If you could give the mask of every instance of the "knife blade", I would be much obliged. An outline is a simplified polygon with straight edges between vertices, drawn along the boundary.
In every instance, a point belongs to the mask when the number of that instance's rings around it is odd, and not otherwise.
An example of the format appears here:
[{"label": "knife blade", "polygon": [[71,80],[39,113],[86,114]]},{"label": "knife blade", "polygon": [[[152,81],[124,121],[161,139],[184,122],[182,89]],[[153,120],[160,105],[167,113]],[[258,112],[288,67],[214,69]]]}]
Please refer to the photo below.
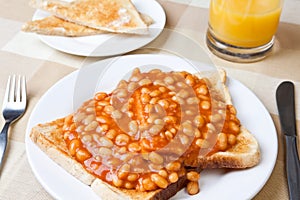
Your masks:
[{"label": "knife blade", "polygon": [[289,192],[289,196],[291,200],[300,200],[300,163],[298,155],[297,146],[297,136],[295,114],[295,104],[294,85],[292,82],[286,81],[280,84],[277,89],[276,94],[276,98],[280,121],[282,131],[285,135],[286,147],[286,171],[287,175]]}]

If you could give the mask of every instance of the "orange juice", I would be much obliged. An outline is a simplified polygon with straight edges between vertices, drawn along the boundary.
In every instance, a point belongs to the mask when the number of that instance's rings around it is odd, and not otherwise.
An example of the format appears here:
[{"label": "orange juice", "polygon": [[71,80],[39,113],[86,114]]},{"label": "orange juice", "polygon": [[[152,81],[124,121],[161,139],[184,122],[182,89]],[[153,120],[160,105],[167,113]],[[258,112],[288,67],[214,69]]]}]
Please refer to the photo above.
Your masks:
[{"label": "orange juice", "polygon": [[281,0],[211,0],[209,20],[209,24],[214,36],[221,41],[226,43],[232,45],[240,47],[256,47],[264,45],[271,41],[277,29],[279,21],[281,10]]}]

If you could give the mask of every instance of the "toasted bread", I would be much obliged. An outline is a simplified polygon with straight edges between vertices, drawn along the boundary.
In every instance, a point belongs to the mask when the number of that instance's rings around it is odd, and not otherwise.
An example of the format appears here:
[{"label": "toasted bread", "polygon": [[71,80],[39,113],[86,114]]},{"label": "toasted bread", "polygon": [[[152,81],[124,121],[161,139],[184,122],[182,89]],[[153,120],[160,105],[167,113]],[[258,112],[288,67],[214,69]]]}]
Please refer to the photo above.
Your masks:
[{"label": "toasted bread", "polygon": [[[106,182],[95,176],[85,169],[75,158],[71,156],[64,138],[63,127],[65,118],[52,122],[35,126],[32,130],[30,136],[33,142],[39,146],[44,152],[67,171],[87,185],[90,185],[93,190],[103,199],[167,199],[171,197],[184,187],[185,187],[188,182],[186,174],[181,174],[176,182],[169,184],[166,188],[162,188],[149,191],[141,191],[133,189],[127,189],[116,187]],[[220,151],[195,158],[185,154],[184,161],[184,166],[187,171],[191,169],[198,172],[206,168],[238,168],[236,169],[252,167],[259,163],[260,155],[259,145],[254,137],[245,127],[241,126],[234,145],[229,148],[225,151]],[[226,80],[226,75],[223,70],[221,73],[222,80],[220,84],[217,80],[219,76],[214,75],[208,75],[210,83],[213,87],[211,92],[220,92],[224,94],[219,96],[218,98],[224,98],[226,104],[232,104],[229,92],[227,88],[224,84]],[[203,77],[202,73],[197,75]]]},{"label": "toasted bread", "polygon": [[[49,16],[42,19],[26,22],[22,27],[22,31],[27,32],[33,32],[44,35],[66,36],[74,37],[81,36],[98,35],[96,34],[108,33],[105,31],[101,31],[103,30],[96,29],[81,25],[66,21],[55,16]],[[140,14],[143,20],[147,25],[148,26],[152,24],[153,23],[153,19],[149,16],[144,14]]]},{"label": "toasted bread", "polygon": [[132,4],[130,0],[79,0],[73,1],[69,3],[64,1],[50,0],[43,0],[39,1],[35,0],[30,1],[30,5],[36,8],[44,10],[59,18],[66,20],[66,21],[76,23],[76,24],[104,31],[118,33],[144,34],[148,34],[148,26],[143,20],[133,4]]}]

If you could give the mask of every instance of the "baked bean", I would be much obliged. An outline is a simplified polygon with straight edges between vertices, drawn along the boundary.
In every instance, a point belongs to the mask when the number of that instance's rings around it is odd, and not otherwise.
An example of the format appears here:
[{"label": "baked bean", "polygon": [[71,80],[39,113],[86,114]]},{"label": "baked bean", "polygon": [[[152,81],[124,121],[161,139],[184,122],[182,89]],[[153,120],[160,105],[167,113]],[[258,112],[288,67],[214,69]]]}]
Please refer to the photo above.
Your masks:
[{"label": "baked bean", "polygon": [[230,113],[236,115],[237,113],[237,112],[234,106],[230,105],[228,105]]},{"label": "baked bean", "polygon": [[108,96],[107,94],[102,92],[100,92],[96,93],[96,95],[94,97],[94,99],[98,101],[102,100]]},{"label": "baked bean", "polygon": [[76,153],[80,146],[80,142],[81,143],[79,139],[75,139],[71,140],[71,141],[69,145],[69,153],[72,155],[70,156],[75,156]]},{"label": "baked bean", "polygon": [[162,71],[159,69],[153,69],[149,71],[149,73],[156,74],[161,74]]},{"label": "baked bean", "polygon": [[85,118],[82,120],[82,122],[84,125],[88,125],[89,124],[93,121],[95,121],[95,117],[96,118],[94,114],[90,114],[92,115],[89,115]]},{"label": "baked bean", "polygon": [[149,94],[145,93],[143,94],[141,94],[141,99],[142,103],[146,104],[149,103],[151,98]]},{"label": "baked bean", "polygon": [[235,145],[236,143],[236,136],[232,134],[228,134],[228,143],[231,145]]},{"label": "baked bean", "polygon": [[81,140],[85,143],[91,142],[93,138],[92,137],[90,134],[86,134],[82,136]]},{"label": "baked bean", "polygon": [[[103,125],[97,127],[96,131],[97,132],[99,133],[99,131],[101,132],[105,132],[108,131],[108,127],[109,128],[107,124],[103,124]],[[100,129],[100,130],[97,130],[99,127]],[[101,127],[102,128],[100,128],[100,127]]]},{"label": "baked bean", "polygon": [[211,105],[209,101],[201,101],[200,104],[201,108],[205,110],[206,110],[210,109]]},{"label": "baked bean", "polygon": [[108,123],[109,119],[105,116],[97,116],[96,119],[97,121],[103,124]]},{"label": "baked bean", "polygon": [[197,139],[195,143],[197,143],[195,144],[201,148],[209,148],[210,147],[210,143],[206,140],[202,139]]},{"label": "baked bean", "polygon": [[229,128],[231,132],[231,133],[236,134],[237,134],[241,131],[240,130],[239,124],[238,126],[235,122],[231,121],[229,123]]},{"label": "baked bean", "polygon": [[109,147],[107,148],[113,147],[113,143],[109,138],[105,137],[101,137],[95,142],[98,142],[99,145],[105,147]]},{"label": "baked bean", "polygon": [[181,145],[185,145],[189,144],[190,140],[189,139],[186,135],[180,134],[179,136],[180,142],[183,144]]},{"label": "baked bean", "polygon": [[194,131],[195,133],[194,134],[196,138],[200,138],[201,137],[201,133],[199,129],[197,127]]},{"label": "baked bean", "polygon": [[157,187],[155,183],[149,178],[146,178],[142,180],[143,188],[148,191],[155,190]]},{"label": "baked bean", "polygon": [[183,98],[187,98],[189,96],[189,92],[187,90],[181,89],[177,94],[178,97]]},{"label": "baked bean", "polygon": [[104,112],[110,115],[114,110],[114,107],[110,105],[108,105],[104,107]]},{"label": "baked bean", "polygon": [[207,95],[208,93],[208,89],[206,85],[202,85],[196,89],[196,91],[198,94]]},{"label": "baked bean", "polygon": [[134,187],[134,185],[130,182],[125,182],[125,184],[124,185],[126,189],[133,189]]},{"label": "baked bean", "polygon": [[165,116],[164,118],[164,122],[174,124],[176,123],[176,117],[172,116]]},{"label": "baked bean", "polygon": [[165,137],[169,140],[172,140],[173,139],[173,135],[170,131],[166,131],[165,133]]},{"label": "baked bean", "polygon": [[115,110],[110,114],[112,114],[112,118],[117,119],[118,119],[122,118],[122,114],[119,110]]},{"label": "baked bean", "polygon": [[137,176],[139,175],[135,173],[131,173],[127,176],[127,180],[131,182],[133,182],[137,180],[139,176]]},{"label": "baked bean", "polygon": [[164,161],[163,157],[157,153],[153,151],[149,153],[149,159],[152,163],[157,164],[159,165],[163,163]]},{"label": "baked bean", "polygon": [[157,174],[153,174],[151,175],[151,179],[158,187],[162,188],[166,188],[168,185],[168,181],[164,178],[161,176]]},{"label": "baked bean", "polygon": [[158,86],[164,85],[163,81],[159,80],[154,80],[153,85]]},{"label": "baked bean", "polygon": [[144,112],[146,113],[150,113],[153,107],[154,106],[150,104],[146,104],[148,105],[145,105]]},{"label": "baked bean", "polygon": [[188,86],[183,82],[177,82],[176,85],[180,88],[186,88]]},{"label": "baked bean", "polygon": [[195,80],[193,76],[191,75],[187,75],[185,79],[187,84],[191,86],[194,86],[195,82]]},{"label": "baked bean", "polygon": [[76,157],[78,161],[82,162],[91,157],[91,154],[85,149],[79,149],[76,153]]},{"label": "baked bean", "polygon": [[134,143],[130,143],[128,146],[128,150],[131,152],[139,152],[141,150],[141,146],[136,142],[132,142]]},{"label": "baked bean", "polygon": [[135,120],[131,121],[130,120],[128,127],[129,125],[129,128],[131,135],[135,135],[138,131],[139,127],[138,122]]},{"label": "baked bean", "polygon": [[163,177],[166,178],[168,177],[168,172],[166,170],[162,169],[160,170],[159,170],[158,174]]},{"label": "baked bean", "polygon": [[138,86],[136,82],[131,82],[128,84],[128,88],[127,88],[129,92],[131,92],[135,91],[135,90]]},{"label": "baked bean", "polygon": [[226,150],[227,148],[227,135],[224,133],[219,133],[218,136],[218,148],[221,150]]},{"label": "baked bean", "polygon": [[155,112],[159,114],[160,115],[164,114],[164,110],[162,106],[159,104],[155,104],[154,106]]},{"label": "baked bean", "polygon": [[161,87],[159,87],[159,91],[162,93],[165,93],[167,90],[167,88],[163,86]]},{"label": "baked bean", "polygon": [[169,171],[173,171],[174,172],[179,171],[181,167],[181,163],[178,161],[174,161],[172,162],[171,162],[166,165],[166,169]]},{"label": "baked bean", "polygon": [[148,88],[144,87],[141,89],[141,93],[143,94],[148,93],[150,93],[150,90]]},{"label": "baked bean", "polygon": [[178,181],[178,177],[179,178],[177,173],[176,172],[172,172],[168,177],[169,181],[172,183],[174,183]]},{"label": "baked bean", "polygon": [[163,125],[164,123],[165,122],[161,119],[155,119],[154,122],[154,124],[159,125]]},{"label": "baked bean", "polygon": [[124,104],[123,105],[121,109],[121,112],[126,113],[128,112],[129,103],[128,102]]},{"label": "baked bean", "polygon": [[124,134],[121,134],[117,135],[115,139],[115,143],[120,146],[128,145],[126,144],[128,143],[130,139],[128,135]]},{"label": "baked bean", "polygon": [[150,79],[146,78],[143,79],[138,82],[138,84],[141,86],[151,84],[152,82]]},{"label": "baked bean", "polygon": [[194,132],[192,124],[188,121],[187,121],[183,123],[182,124],[182,129],[183,133],[189,136],[194,136]]},{"label": "baked bean", "polygon": [[133,112],[132,111],[128,111],[127,114],[128,117],[131,118],[134,116]]},{"label": "baked bean", "polygon": [[149,94],[151,97],[156,97],[160,95],[162,93],[158,90],[155,90],[153,91]]},{"label": "baked bean", "polygon": [[199,191],[199,186],[198,182],[192,181],[190,181],[187,185],[186,189],[187,189],[188,194],[193,195],[197,194]]},{"label": "baked bean", "polygon": [[186,174],[188,180],[191,181],[195,181],[195,182],[199,180],[200,176],[200,174],[199,173],[194,171],[191,171]]},{"label": "baked bean", "polygon": [[131,76],[130,81],[133,82],[137,82],[141,79],[141,75],[134,75],[136,76]]},{"label": "baked bean", "polygon": [[215,114],[210,116],[210,120],[212,123],[219,122],[224,119],[225,115],[223,118],[223,116],[219,114]]},{"label": "baked bean", "polygon": [[160,105],[165,109],[167,109],[169,106],[169,102],[167,100],[163,99],[164,100],[159,100],[158,103]]},{"label": "baked bean", "polygon": [[174,79],[171,77],[168,76],[164,78],[164,82],[168,85],[172,85],[174,83]]},{"label": "baked bean", "polygon": [[122,89],[127,88],[127,82],[125,80],[121,80],[118,85],[117,87],[118,89]]},{"label": "baked bean", "polygon": [[113,184],[117,187],[121,187],[123,184],[123,180],[120,179],[116,176],[114,176],[112,180]]},{"label": "baked bean", "polygon": [[150,124],[154,123],[154,122],[159,116],[157,114],[151,113],[147,120],[148,123]]},{"label": "baked bean", "polygon": [[90,131],[95,130],[98,126],[98,122],[96,121],[92,121],[91,123],[87,125],[84,129],[86,131]]},{"label": "baked bean", "polygon": [[112,140],[116,137],[117,133],[114,129],[110,129],[106,134],[106,137]]},{"label": "baked bean", "polygon": [[208,132],[215,132],[216,130],[215,126],[211,123],[207,123],[206,126],[208,128]]},{"label": "baked bean", "polygon": [[85,113],[94,113],[95,111],[95,107],[89,107],[88,108],[87,107],[85,111],[87,112]]},{"label": "baked bean", "polygon": [[199,103],[199,99],[196,97],[191,97],[187,99],[187,103],[191,105],[194,104],[198,104]]},{"label": "baked bean", "polygon": [[178,131],[174,128],[171,128],[170,131],[172,134],[176,134],[177,132]]},{"label": "baked bean", "polygon": [[164,125],[155,124],[152,126],[151,127],[149,130],[149,133],[152,135],[156,135],[162,130],[163,126]]},{"label": "baked bean", "polygon": [[130,166],[129,164],[125,164],[123,165],[122,165],[120,169],[118,171],[118,178],[123,180],[126,179],[129,174],[130,170]]},{"label": "baked bean", "polygon": [[98,154],[105,157],[105,156],[109,156],[112,155],[112,150],[110,148],[104,147],[100,147],[98,151]]},{"label": "baked bean", "polygon": [[151,98],[151,99],[149,103],[153,105],[156,104],[159,99],[158,97],[155,97]]},{"label": "baked bean", "polygon": [[[78,113],[75,113],[74,117],[73,117],[75,122],[81,122],[82,121],[87,117],[85,113],[81,112],[76,112]],[[65,122],[67,123],[65,124],[71,124],[69,123]]]},{"label": "baked bean", "polygon": [[109,105],[109,102],[107,101],[99,101],[97,104],[100,106],[105,106]]}]

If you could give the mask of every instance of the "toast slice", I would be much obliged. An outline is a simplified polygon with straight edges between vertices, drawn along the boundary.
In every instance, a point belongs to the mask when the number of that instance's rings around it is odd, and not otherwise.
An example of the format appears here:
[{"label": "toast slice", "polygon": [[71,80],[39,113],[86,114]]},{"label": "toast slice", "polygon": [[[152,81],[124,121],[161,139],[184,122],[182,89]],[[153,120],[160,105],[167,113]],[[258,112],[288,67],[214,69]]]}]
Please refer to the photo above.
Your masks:
[{"label": "toast slice", "polygon": [[133,4],[132,4],[130,0],[76,0],[68,3],[68,2],[56,0],[33,0],[29,3],[32,7],[46,11],[57,17],[76,24],[85,26],[103,31],[118,33],[141,34],[148,34],[148,28]]},{"label": "toast slice", "polygon": [[[130,189],[117,187],[100,178],[84,166],[76,157],[71,155],[70,144],[66,138],[73,137],[65,134],[66,130],[70,130],[72,125],[66,128],[66,125],[70,119],[70,116],[33,127],[30,136],[33,142],[38,146],[52,159],[72,175],[84,183],[91,186],[92,190],[103,199],[167,199],[171,197],[188,184],[192,180],[186,175],[190,170],[198,172],[206,168],[234,168],[238,169],[252,167],[258,164],[260,159],[260,153],[259,146],[255,138],[246,128],[241,125],[235,138],[235,142],[229,147],[224,150],[213,151],[204,155],[200,154],[195,157],[193,153],[194,147],[191,151],[187,150],[178,160],[183,161],[179,172],[177,169],[178,180],[170,182],[166,187],[156,187],[152,190]],[[212,87],[209,93],[216,93],[216,98],[223,101],[228,105],[232,105],[229,92],[225,85],[226,75],[224,71],[220,71],[221,82],[219,81],[219,74],[198,74],[197,76],[201,78],[205,76],[204,80]],[[141,75],[139,71],[133,74],[129,81],[133,82]],[[103,98],[98,96],[104,96],[108,98],[107,94],[102,93],[94,98],[100,99],[101,104],[105,104]],[[120,89],[124,88],[124,82],[121,81],[117,88],[114,92],[120,92]],[[149,153],[144,159],[152,161]],[[81,108],[85,110],[88,108],[84,106]],[[117,141],[117,133],[114,140]],[[89,144],[85,143],[87,149]],[[175,142],[177,150],[179,147]],[[176,140],[176,135],[172,140]],[[185,79],[188,80],[188,74]],[[219,144],[218,141],[214,147]],[[88,103],[83,105],[90,105]],[[166,167],[168,171],[170,170]],[[171,180],[169,175],[169,180]]]},{"label": "toast slice", "polygon": [[[96,35],[98,34],[107,33],[108,32],[104,31],[77,24],[70,22],[64,20],[52,15],[38,20],[30,21],[26,23],[22,26],[22,31],[27,32],[34,32],[38,34],[46,35],[65,36],[73,37],[84,36]],[[149,16],[145,14],[140,14],[143,20],[146,24],[148,26],[149,26],[153,23],[153,19]]]}]

